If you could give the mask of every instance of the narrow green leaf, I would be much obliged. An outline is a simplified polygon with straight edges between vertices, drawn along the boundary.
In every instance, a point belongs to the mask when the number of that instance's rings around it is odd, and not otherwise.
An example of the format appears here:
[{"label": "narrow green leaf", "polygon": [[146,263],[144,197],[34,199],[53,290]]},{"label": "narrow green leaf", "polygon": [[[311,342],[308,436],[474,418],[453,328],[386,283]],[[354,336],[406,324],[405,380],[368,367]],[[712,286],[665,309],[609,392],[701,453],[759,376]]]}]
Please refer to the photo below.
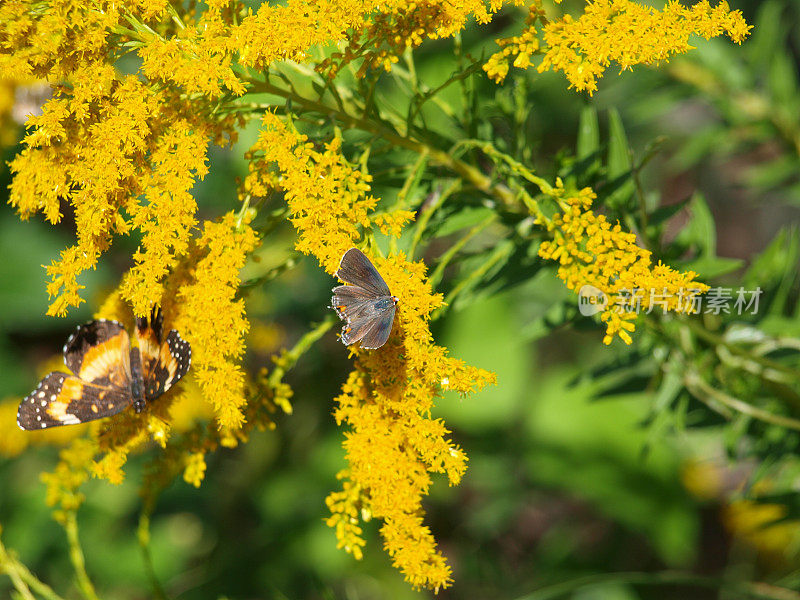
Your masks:
[{"label": "narrow green leaf", "polygon": [[583,108],[580,115],[577,142],[577,158],[579,161],[584,160],[597,154],[599,150],[600,144],[599,122],[597,112],[594,105],[588,105]]},{"label": "narrow green leaf", "polygon": [[[769,87],[775,99],[779,105],[790,104],[794,104],[796,100],[798,92],[798,83],[796,69],[797,65],[795,59],[791,58],[787,51],[780,51],[775,53],[769,64],[768,77]],[[791,118],[795,121],[798,119],[796,114],[787,115],[786,117]]]},{"label": "narrow green leaf", "polygon": [[632,164],[631,155],[626,135],[620,114],[615,108],[610,108],[609,113],[609,144],[607,166],[608,181],[615,183],[615,188],[608,196],[607,202],[610,207],[619,208],[624,207],[633,195],[635,189],[632,174]]},{"label": "narrow green leaf", "polygon": [[495,213],[492,209],[483,207],[473,208],[467,207],[451,215],[436,228],[435,233],[435,237],[441,237],[455,233],[465,228],[474,226],[483,221]]},{"label": "narrow green leaf", "polygon": [[768,0],[760,3],[755,25],[751,35],[743,49],[748,52],[754,65],[763,69],[767,68],[779,47],[784,42],[786,33],[786,26],[781,14],[784,9],[784,4],[773,0]]},{"label": "narrow green leaf", "polygon": [[713,216],[702,194],[696,192],[692,197],[689,208],[692,217],[688,224],[679,234],[676,238],[676,242],[687,248],[696,248],[699,256],[716,256],[716,231]]},{"label": "narrow green leaf", "polygon": [[762,299],[769,305],[768,314],[781,314],[789,308],[786,304],[791,296],[792,289],[796,282],[797,275],[796,270],[800,260],[800,234],[795,227],[781,230],[775,237],[771,244],[753,261],[743,278],[743,286],[747,289],[755,289],[759,287],[768,293],[768,297]]}]

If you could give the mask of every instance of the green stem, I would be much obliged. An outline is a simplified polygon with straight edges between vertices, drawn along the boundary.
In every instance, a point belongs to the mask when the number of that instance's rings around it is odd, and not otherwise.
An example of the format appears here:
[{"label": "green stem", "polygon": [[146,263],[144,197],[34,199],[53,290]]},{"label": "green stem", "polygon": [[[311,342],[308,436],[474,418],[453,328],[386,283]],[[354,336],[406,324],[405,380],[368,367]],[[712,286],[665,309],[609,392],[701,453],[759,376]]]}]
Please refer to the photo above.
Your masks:
[{"label": "green stem", "polygon": [[458,252],[473,238],[491,224],[498,218],[496,213],[491,213],[490,215],[470,229],[466,235],[461,236],[459,240],[451,246],[438,262],[436,267],[429,279],[434,290],[441,280],[444,270]]},{"label": "green stem", "polygon": [[141,511],[137,531],[137,536],[145,567],[146,572],[152,588],[154,598],[158,600],[167,600],[166,594],[158,579],[154,566],[150,549],[150,518],[152,511],[152,506],[145,506]]},{"label": "green stem", "polygon": [[484,140],[460,140],[452,149],[452,153],[455,154],[461,149],[477,148],[489,157],[496,161],[504,162],[515,173],[521,176],[537,186],[546,195],[554,195],[554,188],[544,179],[537,176],[521,163],[507,154],[496,149],[492,143]]},{"label": "green stem", "polygon": [[286,372],[293,367],[302,355],[331,328],[332,328],[336,321],[334,315],[328,315],[325,319],[302,337],[295,345],[292,349],[282,354],[276,366],[269,376],[268,381],[270,387],[275,388],[281,381]]},{"label": "green stem", "polygon": [[465,289],[475,281],[482,277],[498,262],[508,253],[509,249],[507,245],[500,245],[494,252],[480,267],[476,269],[466,278],[453,288],[449,294],[445,297],[444,306],[440,307],[432,314],[431,319],[435,320],[441,316],[446,308],[451,305],[454,299]]},{"label": "green stem", "polygon": [[686,374],[684,380],[687,388],[695,397],[708,404],[707,400],[712,399],[733,410],[759,420],[790,429],[800,431],[800,421],[792,418],[774,414],[728,395],[709,384],[694,370],[689,370]]},{"label": "green stem", "polygon": [[262,285],[277,278],[284,273],[294,268],[298,263],[301,255],[298,252],[290,256],[281,263],[255,278],[246,280],[240,284],[240,289],[247,289]]},{"label": "green stem", "polygon": [[408,251],[408,261],[413,260],[416,249],[433,214],[440,208],[447,198],[461,188],[461,180],[453,180],[445,190],[434,192],[439,194],[432,206],[423,211],[415,227],[414,233],[410,247]]},{"label": "green stem", "polygon": [[348,127],[362,130],[380,137],[394,145],[422,154],[428,154],[433,162],[454,172],[479,190],[494,197],[505,206],[513,206],[516,201],[514,194],[505,186],[493,183],[491,179],[469,164],[454,158],[448,153],[411,138],[402,136],[380,123],[370,120],[363,119],[317,101],[309,99],[265,81],[249,80],[252,93],[267,93],[291,100],[292,103],[309,110],[334,117]]},{"label": "green stem", "polygon": [[0,541],[0,572],[5,572],[9,577],[20,596],[26,600],[35,600],[31,590],[48,600],[62,600],[64,599],[54,592],[49,586],[42,582],[28,570],[26,566],[19,561],[13,553],[9,552]]},{"label": "green stem", "polygon": [[28,600],[36,600],[25,582],[19,570],[17,561],[12,558],[6,551],[4,547],[0,541],[0,572],[4,572],[8,575],[21,598]]},{"label": "green stem", "polygon": [[237,216],[236,221],[236,227],[237,231],[241,229],[244,219],[250,206],[251,195],[247,194],[242,204],[242,206]]},{"label": "green stem", "polygon": [[684,318],[681,322],[689,328],[694,334],[713,345],[725,347],[733,354],[749,360],[759,365],[760,369],[760,374],[766,376],[780,373],[786,376],[773,380],[781,382],[793,382],[800,381],[800,372],[783,364],[761,356],[756,356],[737,345],[726,340],[722,337],[709,331],[694,319],[690,318]]},{"label": "green stem", "polygon": [[72,511],[67,511],[65,516],[64,525],[67,536],[69,547],[69,555],[77,576],[79,586],[84,596],[88,600],[98,600],[97,594],[85,568],[85,558],[79,540],[76,513]]},{"label": "green stem", "polygon": [[[403,186],[397,195],[394,204],[387,212],[392,212],[403,209],[407,204],[407,198],[412,188],[416,187],[425,171],[428,159],[428,154],[420,154],[416,162],[404,182]],[[397,253],[397,238],[392,237],[390,241],[390,251],[393,255]]]}]

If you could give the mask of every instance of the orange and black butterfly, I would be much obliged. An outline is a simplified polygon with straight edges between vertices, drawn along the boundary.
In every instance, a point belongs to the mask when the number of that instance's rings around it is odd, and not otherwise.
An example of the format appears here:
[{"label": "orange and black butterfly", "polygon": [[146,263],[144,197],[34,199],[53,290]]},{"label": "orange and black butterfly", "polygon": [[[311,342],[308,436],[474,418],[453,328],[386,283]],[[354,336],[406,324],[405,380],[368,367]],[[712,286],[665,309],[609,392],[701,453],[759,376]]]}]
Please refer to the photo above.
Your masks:
[{"label": "orange and black butterfly", "polygon": [[39,384],[21,403],[18,410],[17,424],[24,430],[34,430],[63,425],[78,424],[116,414],[132,405],[138,414],[148,403],[163,394],[186,374],[191,364],[191,347],[172,329],[162,341],[162,315],[159,308],[153,308],[150,318],[137,318],[136,323],[136,336],[139,347],[131,347],[129,335],[122,325],[115,321],[100,319],[79,326],[66,343],[63,350],[65,364],[74,375],[52,371]]}]

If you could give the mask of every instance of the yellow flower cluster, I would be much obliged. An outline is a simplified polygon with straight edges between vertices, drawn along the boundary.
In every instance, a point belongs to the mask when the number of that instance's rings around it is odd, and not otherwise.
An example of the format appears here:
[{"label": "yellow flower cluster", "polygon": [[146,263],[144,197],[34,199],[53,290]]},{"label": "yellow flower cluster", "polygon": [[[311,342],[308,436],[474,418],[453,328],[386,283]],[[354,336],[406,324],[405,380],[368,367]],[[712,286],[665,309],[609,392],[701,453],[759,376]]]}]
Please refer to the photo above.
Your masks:
[{"label": "yellow flower cluster", "polygon": [[[190,428],[197,418],[203,419],[213,414],[220,430],[219,437],[227,438],[242,428],[245,421],[244,408],[246,401],[245,376],[239,364],[244,348],[244,339],[248,329],[243,300],[235,298],[240,284],[239,271],[258,240],[245,217],[239,223],[235,214],[229,213],[219,222],[206,222],[202,236],[191,242],[186,258],[167,280],[165,300],[162,306],[167,317],[166,326],[178,329],[192,347],[192,369],[187,378],[178,388],[180,396],[172,391],[151,404],[148,410],[138,415],[128,411],[116,417],[112,423],[103,423],[97,430],[98,456],[92,467],[94,475],[119,484],[124,476],[122,469],[130,452],[140,448],[151,439],[163,448],[167,447],[173,425],[178,422],[184,430]],[[187,461],[190,467],[187,481],[198,486],[204,472],[197,461],[198,448],[189,446],[175,461]],[[98,313],[100,317],[128,320],[128,313],[118,294],[113,294]],[[199,447],[207,448],[205,439]],[[180,402],[190,396],[191,402]],[[204,405],[211,405],[210,413]]]},{"label": "yellow flower cluster", "polygon": [[[250,173],[245,182],[245,189],[252,193],[263,194],[268,186],[277,185],[285,191],[285,198],[290,211],[290,220],[298,232],[295,248],[305,254],[314,254],[328,273],[333,274],[338,268],[341,257],[360,237],[359,226],[368,229],[373,223],[369,213],[377,206],[377,199],[367,194],[371,177],[351,167],[340,154],[341,139],[337,137],[327,144],[322,153],[314,149],[314,145],[296,132],[287,128],[275,114],[267,113],[263,120],[261,134],[250,152]],[[388,215],[375,216],[377,225],[387,231],[396,231],[414,215],[411,211],[400,210]],[[280,175],[277,179],[269,169],[270,164],[275,164]]]},{"label": "yellow flower cluster", "polygon": [[539,256],[559,262],[558,275],[570,289],[579,292],[583,286],[591,286],[604,293],[607,303],[600,316],[607,328],[603,342],[609,345],[616,335],[628,345],[632,342],[631,334],[635,328],[634,322],[640,311],[658,310],[691,313],[695,310],[693,301],[697,295],[708,290],[707,285],[694,281],[696,274],[690,271],[682,274],[663,264],[652,265],[651,253],[636,244],[636,235],[623,231],[619,224],[611,225],[604,215],[597,215],[589,208],[595,195],[590,188],[586,188],[567,200],[568,208],[563,214],[557,214],[547,226],[553,236],[553,240],[543,242],[539,249]]},{"label": "yellow flower cluster", "polygon": [[[183,263],[167,280],[167,293],[163,305],[166,329],[176,327],[193,347],[193,367],[186,379],[139,414],[127,410],[113,419],[93,423],[86,438],[77,441],[86,460],[83,464],[63,458],[54,472],[46,476],[53,490],[76,490],[79,471],[84,481],[90,474],[118,485],[124,478],[124,467],[130,454],[141,451],[152,441],[165,450],[162,473],[169,473],[180,466],[188,483],[199,487],[205,472],[204,455],[221,445],[234,446],[247,437],[242,428],[246,419],[250,428],[263,426],[266,417],[254,414],[263,406],[272,407],[268,398],[247,408],[249,415],[244,414],[247,395],[245,377],[239,364],[248,327],[242,299],[235,299],[239,286],[239,272],[247,256],[258,242],[255,233],[250,227],[246,215],[240,220],[231,212],[218,223],[206,222],[203,234],[192,242]],[[17,434],[25,436],[24,442],[61,444],[86,431],[85,427],[69,427],[39,432],[3,431],[6,442],[0,448],[6,454],[16,453],[23,448]],[[118,319],[132,329],[132,316],[120,293],[110,295],[97,313],[96,317]],[[173,430],[186,434],[171,445]],[[211,428],[205,424],[209,418],[216,418],[216,426]],[[2,404],[0,414],[13,408],[12,404]],[[202,436],[193,433],[198,427],[205,432]],[[15,420],[11,414],[5,423],[13,424]]]},{"label": "yellow flower cluster", "polygon": [[[116,235],[141,234],[142,242],[120,291],[139,316],[162,299],[164,280],[187,251],[192,228],[196,225],[196,205],[189,189],[207,172],[206,151],[209,142],[224,143],[235,138],[236,117],[218,110],[220,99],[245,93],[246,88],[231,66],[235,57],[241,65],[263,68],[280,59],[304,60],[310,46],[344,38],[357,39],[365,30],[371,50],[381,61],[426,37],[446,37],[463,28],[469,15],[485,23],[501,5],[500,0],[460,0],[456,2],[380,2],[362,0],[290,1],[284,6],[262,5],[256,13],[238,14],[240,9],[216,0],[190,22],[165,2],[105,1],[79,6],[62,0],[43,7],[32,0],[22,0],[0,6],[0,69],[7,77],[26,78],[34,77],[67,82],[45,106],[43,115],[30,119],[24,149],[12,163],[11,203],[25,220],[39,211],[53,224],[62,219],[62,202],[68,202],[75,211],[77,241],[48,267],[51,315],[64,315],[70,307],[82,303],[79,275],[95,266]],[[138,73],[122,77],[115,68],[118,44],[136,50],[142,62]]]},{"label": "yellow flower cluster", "polygon": [[515,67],[525,69],[530,65],[532,56],[540,47],[535,24],[538,19],[543,19],[544,13],[540,0],[535,0],[529,7],[529,13],[526,19],[526,27],[520,35],[496,40],[501,50],[493,54],[483,66],[483,70],[497,83],[502,83],[507,75],[511,64]]},{"label": "yellow flower cluster", "polygon": [[[506,0],[491,0],[488,4],[483,0],[455,0],[443,2],[439,0],[395,0],[381,5],[381,10],[364,20],[362,27],[352,27],[355,31],[349,35],[349,43],[343,52],[337,52],[318,66],[318,70],[333,76],[345,65],[358,58],[364,59],[357,76],[363,75],[369,68],[383,67],[388,72],[406,49],[418,47],[425,39],[440,39],[450,37],[465,27],[467,21],[471,15],[480,24],[488,23]],[[521,5],[525,0],[513,0],[513,5]]]},{"label": "yellow flower cluster", "polygon": [[0,77],[0,149],[4,149],[14,144],[17,139],[17,129],[18,125],[14,122],[13,116],[15,105],[15,96],[16,88],[15,81]]},{"label": "yellow flower cluster", "polygon": [[[359,558],[364,543],[358,523],[359,519],[379,518],[384,521],[381,532],[394,563],[412,585],[436,589],[449,585],[451,573],[428,528],[424,526],[422,500],[432,484],[431,473],[445,473],[452,485],[458,483],[466,467],[466,454],[447,438],[448,431],[441,421],[430,416],[434,400],[443,387],[466,394],[495,381],[493,374],[448,357],[446,349],[434,344],[428,325],[431,312],[443,305],[442,296],[432,292],[423,263],[408,261],[402,253],[388,258],[374,257],[374,262],[394,294],[400,298],[393,333],[386,345],[378,351],[351,350],[358,358],[337,402],[336,422],[350,426],[344,444],[350,468],[343,475],[343,492],[332,493],[327,502],[333,514],[327,523],[336,529],[340,545]],[[340,152],[337,138],[319,152],[300,135],[285,126],[275,115],[266,114],[261,136],[251,152],[255,159],[246,185],[253,189],[275,181],[285,193],[291,218],[298,232],[296,249],[314,255],[329,274],[337,270],[342,254],[361,237],[358,226],[369,229],[377,200],[369,195],[368,178],[346,163]],[[390,229],[396,229],[411,216],[402,211]],[[273,163],[277,168],[277,175],[265,170]]]},{"label": "yellow flower cluster", "polygon": [[248,256],[257,245],[258,239],[245,216],[238,225],[235,213],[229,213],[219,223],[206,222],[201,236],[186,263],[189,274],[180,269],[169,283],[177,289],[174,298],[174,325],[192,346],[192,378],[198,382],[204,396],[213,406],[219,426],[230,431],[240,429],[244,422],[243,407],[246,402],[244,373],[239,363],[244,352],[244,342],[249,326],[245,313],[244,300],[236,297],[240,283],[239,273]]},{"label": "yellow flower cluster", "polygon": [[[38,77],[63,83],[43,109],[43,115],[29,118],[24,150],[10,163],[13,174],[10,201],[24,220],[40,211],[51,224],[62,219],[64,201],[74,209],[77,241],[46,269],[50,279],[47,290],[53,300],[48,314],[61,315],[82,302],[78,275],[94,267],[115,236],[139,232],[142,242],[121,289],[137,315],[145,315],[152,304],[161,301],[164,279],[187,251],[192,229],[196,226],[196,204],[189,190],[207,172],[206,153],[209,142],[225,143],[235,137],[233,116],[219,116],[211,100],[224,88],[239,95],[245,89],[229,68],[229,59],[220,58],[197,41],[196,30],[184,27],[170,39],[165,38],[177,25],[166,15],[167,2],[100,2],[81,5],[59,1],[43,6],[36,2],[23,0],[0,6],[0,70],[8,77]],[[122,77],[115,68],[118,42],[138,49],[143,61],[140,73]],[[187,95],[204,92],[208,101]]]},{"label": "yellow flower cluster", "polygon": [[239,51],[239,61],[244,65],[262,69],[274,61],[288,59],[302,62],[306,57],[306,52],[311,46],[344,39],[349,29],[363,26],[367,14],[380,7],[394,3],[372,0],[290,0],[282,7],[271,3],[263,3],[255,14],[249,13],[231,33],[229,41],[231,51]]},{"label": "yellow flower cluster", "polygon": [[543,59],[538,68],[539,73],[550,69],[563,71],[572,87],[592,93],[597,90],[597,82],[613,60],[624,70],[638,64],[657,64],[675,54],[685,53],[693,48],[689,42],[690,35],[698,35],[706,39],[726,34],[735,43],[741,43],[750,31],[740,11],[731,9],[725,0],[713,6],[706,0],[687,7],[675,0],[670,0],[662,11],[631,0],[594,0],[587,3],[583,14],[577,20],[568,15],[544,25],[542,48],[537,40],[536,21],[541,16],[540,7],[532,8],[527,28],[520,36],[498,41],[503,50],[493,55],[484,67],[490,77],[501,83],[508,71],[508,61],[513,55],[515,67],[526,68],[530,63],[531,55],[536,52],[543,53]]},{"label": "yellow flower cluster", "polygon": [[58,507],[54,513],[55,518],[63,523],[67,513],[76,511],[86,498],[79,490],[80,486],[88,480],[89,476],[85,465],[90,464],[96,451],[96,445],[90,440],[80,438],[75,440],[66,448],[60,451],[60,462],[53,473],[42,473],[41,478],[47,487],[46,501],[49,506]]},{"label": "yellow flower cluster", "polygon": [[201,452],[196,452],[189,455],[186,460],[186,464],[183,477],[186,482],[196,487],[200,487],[205,475],[206,467],[205,454]]}]

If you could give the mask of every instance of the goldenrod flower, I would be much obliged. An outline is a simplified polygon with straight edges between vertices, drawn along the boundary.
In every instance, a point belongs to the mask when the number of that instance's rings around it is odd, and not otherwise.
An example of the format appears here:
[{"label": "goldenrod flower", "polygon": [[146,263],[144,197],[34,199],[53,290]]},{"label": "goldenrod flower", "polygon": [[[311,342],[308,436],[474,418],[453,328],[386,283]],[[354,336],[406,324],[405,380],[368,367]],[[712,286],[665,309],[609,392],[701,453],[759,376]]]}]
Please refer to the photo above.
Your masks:
[{"label": "goldenrod flower", "polygon": [[[540,2],[533,2],[526,29],[519,36],[497,41],[503,49],[491,57],[483,68],[498,83],[506,77],[512,57],[514,67],[527,68],[534,53],[540,53],[544,56],[538,67],[539,73],[550,69],[563,71],[572,87],[579,91],[588,91],[590,95],[597,90],[597,81],[613,61],[624,71],[638,64],[656,64],[669,59],[672,55],[685,53],[692,49],[688,39],[694,34],[707,39],[725,34],[736,43],[741,43],[750,31],[740,11],[731,9],[725,0],[713,6],[706,0],[702,0],[688,8],[676,0],[670,0],[662,11],[631,0],[596,0],[587,2],[583,15],[576,19],[568,15],[550,22],[544,20]],[[537,21],[543,22],[543,41],[539,43],[536,25]]]},{"label": "goldenrod flower", "polygon": [[73,440],[72,444],[60,452],[60,461],[53,473],[42,473],[41,479],[47,486],[46,502],[50,506],[59,507],[54,513],[55,518],[62,522],[67,512],[73,512],[78,509],[85,499],[84,495],[78,491],[80,487],[90,477],[87,468],[97,450],[96,444],[91,440],[81,438]]},{"label": "goldenrod flower", "polygon": [[[342,475],[344,491],[332,493],[327,502],[333,514],[327,523],[336,529],[339,545],[359,558],[364,543],[358,521],[366,517],[384,519],[381,531],[388,552],[411,585],[437,589],[449,585],[451,572],[423,520],[422,501],[432,482],[431,473],[445,473],[452,485],[458,483],[466,468],[466,454],[446,437],[449,432],[440,420],[431,418],[430,412],[445,380],[448,388],[464,393],[475,391],[496,380],[492,373],[469,366],[447,355],[447,350],[434,344],[428,325],[431,313],[443,304],[442,295],[434,294],[426,277],[424,263],[408,261],[402,253],[386,258],[371,258],[393,293],[400,298],[392,335],[380,351],[350,350],[358,358],[337,402],[336,422],[349,425],[344,444],[350,468]],[[378,200],[369,195],[369,177],[350,166],[339,153],[340,143],[337,137],[321,152],[271,114],[266,114],[261,135],[251,152],[254,157],[246,186],[266,186],[275,181],[283,189],[298,236],[295,247],[302,252],[316,256],[323,268],[331,274],[337,270],[342,254],[362,236],[360,229],[376,225],[394,234],[412,215],[400,210],[389,218],[371,216]],[[267,170],[273,163],[277,168],[277,176]]]},{"label": "goldenrod flower", "polygon": [[[493,15],[503,4],[504,0],[493,0],[488,4],[483,0],[457,0],[445,2],[435,1],[401,0],[393,2],[375,14],[363,29],[350,37],[350,44],[345,53],[334,55],[331,66],[336,65],[329,71],[332,75],[344,64],[360,56],[366,58],[358,74],[362,74],[370,67],[382,67],[388,72],[407,48],[416,48],[426,39],[439,39],[449,37],[463,29],[469,17],[473,16],[478,23],[485,24],[491,21]],[[513,0],[513,4],[520,5],[524,0]],[[328,63],[323,63],[319,68],[324,69],[328,67]]]},{"label": "goldenrod flower", "polygon": [[579,292],[583,286],[592,286],[605,294],[608,302],[601,314],[601,320],[606,323],[606,333],[603,342],[608,345],[616,335],[628,345],[632,342],[631,334],[635,328],[634,321],[640,311],[658,308],[662,310],[688,313],[693,312],[692,297],[708,290],[708,286],[695,281],[696,272],[681,273],[659,263],[653,267],[650,252],[637,246],[635,234],[623,231],[619,224],[611,225],[604,215],[596,215],[590,208],[594,194],[588,187],[566,201],[570,207],[562,214],[557,215],[548,226],[554,238],[539,245],[539,256],[559,262],[558,275],[570,289]]},{"label": "goldenrod flower", "polygon": [[219,427],[236,430],[244,423],[243,408],[246,402],[244,373],[239,363],[244,351],[244,340],[249,327],[245,314],[244,301],[236,298],[240,282],[239,273],[248,255],[256,246],[258,240],[246,217],[238,225],[235,213],[229,213],[218,223],[207,222],[192,254],[191,273],[189,281],[181,281],[185,274],[178,272],[174,278],[177,284],[174,327],[189,341],[193,350],[192,374],[202,390],[204,396],[213,406]]}]

